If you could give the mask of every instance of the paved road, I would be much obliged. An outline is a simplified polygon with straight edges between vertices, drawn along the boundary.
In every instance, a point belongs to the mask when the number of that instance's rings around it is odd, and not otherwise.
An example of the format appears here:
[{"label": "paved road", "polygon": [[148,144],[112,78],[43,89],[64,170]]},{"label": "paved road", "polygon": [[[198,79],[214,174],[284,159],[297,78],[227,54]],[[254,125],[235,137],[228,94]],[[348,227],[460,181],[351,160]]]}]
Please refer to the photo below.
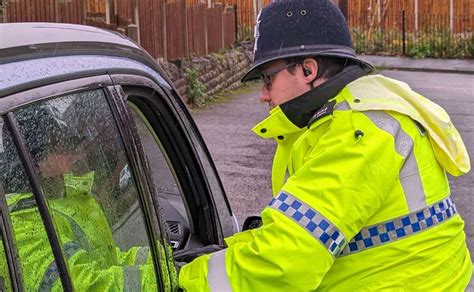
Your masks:
[{"label": "paved road", "polygon": [[[241,223],[248,214],[258,213],[268,201],[271,195],[269,174],[274,147],[273,141],[266,141],[257,137],[250,132],[251,127],[266,116],[268,111],[266,105],[258,103],[258,84],[231,97],[229,101],[213,105],[205,109],[192,112],[214,159],[234,211],[237,215]],[[451,116],[455,124],[463,137],[471,158],[474,163],[474,75],[391,71],[385,71],[381,74],[410,83],[413,88],[443,106]],[[474,170],[469,174],[459,178],[450,178],[453,184],[452,192],[460,213],[465,219],[471,255],[474,259]]]},{"label": "paved road", "polygon": [[239,92],[227,101],[211,105],[203,110],[192,111],[192,114],[211,153],[228,196],[232,208],[241,223],[249,215],[259,213],[271,198],[270,175],[271,163],[275,147],[272,141],[260,139],[249,130],[268,114],[267,106],[258,102],[258,84]]}]

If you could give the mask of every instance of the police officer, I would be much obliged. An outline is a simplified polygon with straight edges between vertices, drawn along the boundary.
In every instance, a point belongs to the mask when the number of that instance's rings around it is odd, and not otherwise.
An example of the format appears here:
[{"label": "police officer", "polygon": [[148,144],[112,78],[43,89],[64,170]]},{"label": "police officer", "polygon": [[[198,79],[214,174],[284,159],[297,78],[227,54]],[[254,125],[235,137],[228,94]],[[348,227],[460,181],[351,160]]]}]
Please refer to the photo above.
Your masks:
[{"label": "police officer", "polygon": [[258,18],[255,30],[255,61],[242,81],[261,78],[264,84],[259,98],[271,107],[269,116],[253,129],[262,138],[273,138],[278,143],[272,171],[273,198],[262,213],[263,227],[234,235],[226,240],[228,247],[218,252],[196,258],[193,262],[182,267],[179,279],[181,287],[190,291],[349,291],[390,290],[461,291],[468,285],[472,272],[472,264],[465,241],[464,224],[452,200],[446,172],[456,176],[470,171],[470,162],[461,137],[442,108],[410,89],[407,84],[379,75],[368,75],[373,67],[357,58],[353,50],[347,25],[340,11],[328,0],[276,1],[263,9]]}]

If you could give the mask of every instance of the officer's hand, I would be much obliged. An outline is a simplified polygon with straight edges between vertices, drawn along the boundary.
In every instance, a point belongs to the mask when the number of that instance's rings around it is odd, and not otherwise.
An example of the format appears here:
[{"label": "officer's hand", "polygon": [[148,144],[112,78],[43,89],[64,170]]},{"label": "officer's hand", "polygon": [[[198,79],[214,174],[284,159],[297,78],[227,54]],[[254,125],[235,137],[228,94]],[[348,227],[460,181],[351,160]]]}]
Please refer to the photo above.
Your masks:
[{"label": "officer's hand", "polygon": [[223,245],[208,245],[208,246],[193,248],[192,249],[180,250],[175,251],[173,255],[176,262],[181,262],[188,263],[190,262],[196,258],[202,255],[211,253],[222,250],[223,249],[227,247]]}]

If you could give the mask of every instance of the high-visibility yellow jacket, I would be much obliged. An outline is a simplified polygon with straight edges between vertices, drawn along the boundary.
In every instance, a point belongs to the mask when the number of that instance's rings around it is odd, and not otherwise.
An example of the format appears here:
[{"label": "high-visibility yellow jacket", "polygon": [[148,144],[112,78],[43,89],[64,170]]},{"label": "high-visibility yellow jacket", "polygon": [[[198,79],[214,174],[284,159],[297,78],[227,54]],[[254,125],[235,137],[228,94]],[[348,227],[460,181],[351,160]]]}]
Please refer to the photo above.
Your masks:
[{"label": "high-visibility yellow jacket", "polygon": [[[125,252],[121,251],[116,245],[106,216],[92,194],[84,190],[84,185],[92,186],[93,172],[82,176],[65,175],[66,191],[66,197],[47,201],[68,263],[69,271],[74,287],[77,291],[156,291],[156,280],[149,247],[133,247]],[[8,194],[7,199],[20,263],[22,268],[26,291],[62,291],[61,282],[44,226],[31,192],[21,194]]]},{"label": "high-visibility yellow jacket", "polygon": [[298,127],[290,121],[279,106],[271,110],[270,116],[255,127],[253,131],[265,138],[274,138],[278,144],[272,172],[274,198],[262,213],[263,224],[261,228],[240,233],[226,239],[228,246],[225,250],[198,258],[181,269],[179,277],[180,286],[189,291],[400,291],[463,291],[471,278],[472,264],[465,241],[464,224],[452,201],[446,171],[456,176],[470,170],[470,163],[463,142],[444,110],[413,91],[406,84],[379,75],[360,77],[345,86],[311,117],[307,127]]}]

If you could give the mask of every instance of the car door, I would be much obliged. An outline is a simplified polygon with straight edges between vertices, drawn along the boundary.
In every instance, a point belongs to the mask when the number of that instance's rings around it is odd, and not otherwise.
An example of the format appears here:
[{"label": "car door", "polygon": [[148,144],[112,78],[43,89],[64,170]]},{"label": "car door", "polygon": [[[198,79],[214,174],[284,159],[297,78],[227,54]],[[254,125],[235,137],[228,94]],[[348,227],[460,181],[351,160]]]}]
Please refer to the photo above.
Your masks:
[{"label": "car door", "polygon": [[136,143],[129,139],[127,121],[121,120],[120,109],[116,107],[114,89],[108,76],[95,76],[39,87],[2,98],[1,142],[0,152],[1,166],[1,182],[2,248],[0,252],[0,270],[9,272],[2,274],[1,284],[8,290],[72,290],[105,289],[135,291],[143,288],[164,291],[172,290],[178,284],[165,228],[159,215],[159,206],[153,198],[149,188],[149,176],[136,149]]}]

